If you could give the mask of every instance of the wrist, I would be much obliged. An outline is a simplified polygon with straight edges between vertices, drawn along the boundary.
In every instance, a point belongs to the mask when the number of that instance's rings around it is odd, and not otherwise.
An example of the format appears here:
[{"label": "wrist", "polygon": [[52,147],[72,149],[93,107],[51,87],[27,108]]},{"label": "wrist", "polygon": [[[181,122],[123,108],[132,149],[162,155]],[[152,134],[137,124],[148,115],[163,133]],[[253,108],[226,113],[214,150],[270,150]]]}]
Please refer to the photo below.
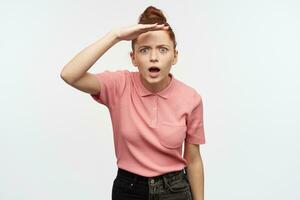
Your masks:
[{"label": "wrist", "polygon": [[115,43],[122,41],[121,40],[119,36],[119,30],[117,29],[115,29],[113,30],[108,33],[112,38]]}]

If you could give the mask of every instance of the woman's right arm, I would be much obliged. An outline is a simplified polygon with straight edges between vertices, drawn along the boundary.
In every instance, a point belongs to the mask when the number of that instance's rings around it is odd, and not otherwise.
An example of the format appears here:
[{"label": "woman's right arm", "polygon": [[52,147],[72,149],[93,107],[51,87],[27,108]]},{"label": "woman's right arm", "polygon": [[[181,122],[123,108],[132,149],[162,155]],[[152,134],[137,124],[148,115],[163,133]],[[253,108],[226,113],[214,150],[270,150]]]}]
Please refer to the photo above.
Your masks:
[{"label": "woman's right arm", "polygon": [[100,86],[96,78],[92,74],[87,72],[96,61],[110,48],[115,44],[122,40],[118,38],[118,32],[112,30],[103,37],[81,51],[64,66],[62,70],[60,75],[63,80],[70,85],[84,92],[92,94],[96,94],[100,92]]},{"label": "woman's right arm", "polygon": [[135,39],[140,34],[148,31],[157,30],[163,30],[168,28],[167,26],[155,24],[139,24],[128,27],[115,29],[106,34],[106,35],[81,51],[71,60],[64,66],[62,70],[60,75],[63,80],[67,83],[75,88],[87,93],[94,94],[98,94],[100,91],[100,84],[97,79],[95,75],[87,72],[94,63],[110,48],[115,44],[120,41],[125,40],[129,41]]}]

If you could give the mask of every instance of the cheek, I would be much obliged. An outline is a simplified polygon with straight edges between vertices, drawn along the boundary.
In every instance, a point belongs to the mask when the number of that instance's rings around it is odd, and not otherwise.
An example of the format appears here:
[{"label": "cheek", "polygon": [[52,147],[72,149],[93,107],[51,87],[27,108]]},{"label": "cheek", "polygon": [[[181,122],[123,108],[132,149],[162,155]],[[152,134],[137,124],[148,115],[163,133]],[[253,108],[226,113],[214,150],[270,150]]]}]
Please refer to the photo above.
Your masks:
[{"label": "cheek", "polygon": [[172,65],[174,58],[171,56],[169,56],[169,57],[165,59],[165,64],[168,65]]},{"label": "cheek", "polygon": [[137,57],[136,58],[136,63],[141,66],[144,66],[146,62],[147,64],[148,60],[146,56],[139,56]]},{"label": "cheek", "polygon": [[138,61],[142,61],[146,59],[146,56],[137,56],[136,59]]}]

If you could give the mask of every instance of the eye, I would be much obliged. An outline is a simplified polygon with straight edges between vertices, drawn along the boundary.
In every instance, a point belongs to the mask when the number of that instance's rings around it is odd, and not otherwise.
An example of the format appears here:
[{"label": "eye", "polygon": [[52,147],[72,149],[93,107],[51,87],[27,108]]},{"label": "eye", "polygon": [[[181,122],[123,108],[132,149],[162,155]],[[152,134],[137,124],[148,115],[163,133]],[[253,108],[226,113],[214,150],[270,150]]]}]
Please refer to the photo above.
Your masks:
[{"label": "eye", "polygon": [[164,53],[168,51],[168,49],[163,47],[161,48],[160,49],[160,50],[164,50],[160,52]]},{"label": "eye", "polygon": [[144,49],[140,49],[139,52],[141,53],[145,53],[147,51],[144,51],[149,49],[147,48],[142,48]]}]

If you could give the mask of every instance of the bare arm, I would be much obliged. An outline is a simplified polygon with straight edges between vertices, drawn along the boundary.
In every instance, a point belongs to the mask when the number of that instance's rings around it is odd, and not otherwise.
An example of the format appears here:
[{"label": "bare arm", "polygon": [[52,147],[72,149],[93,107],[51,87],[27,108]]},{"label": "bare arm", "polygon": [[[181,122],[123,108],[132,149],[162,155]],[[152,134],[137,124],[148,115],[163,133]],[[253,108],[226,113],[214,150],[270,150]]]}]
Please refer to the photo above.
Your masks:
[{"label": "bare arm", "polygon": [[108,33],[103,37],[92,44],[81,51],[70,61],[64,66],[61,72],[61,78],[66,82],[70,84],[74,83],[81,78],[102,55],[110,48],[115,44],[121,40],[117,38],[117,33],[118,32],[112,31]]},{"label": "bare arm", "polygon": [[87,72],[96,61],[110,48],[115,44],[120,41],[125,40],[132,40],[136,38],[140,34],[148,31],[155,30],[164,29],[169,28],[162,25],[153,24],[149,24],[143,25],[144,24],[139,24],[133,26],[122,28],[115,29],[109,32],[104,36],[78,53],[75,57],[66,64],[63,68],[60,75],[63,80],[70,85],[75,88],[84,92],[92,94],[98,94],[100,91],[100,85],[95,75]]},{"label": "bare arm", "polygon": [[193,144],[185,143],[184,158],[187,160],[188,164],[186,168],[187,173],[191,188],[191,189],[193,200],[204,200],[204,168],[203,163],[198,144]]}]

